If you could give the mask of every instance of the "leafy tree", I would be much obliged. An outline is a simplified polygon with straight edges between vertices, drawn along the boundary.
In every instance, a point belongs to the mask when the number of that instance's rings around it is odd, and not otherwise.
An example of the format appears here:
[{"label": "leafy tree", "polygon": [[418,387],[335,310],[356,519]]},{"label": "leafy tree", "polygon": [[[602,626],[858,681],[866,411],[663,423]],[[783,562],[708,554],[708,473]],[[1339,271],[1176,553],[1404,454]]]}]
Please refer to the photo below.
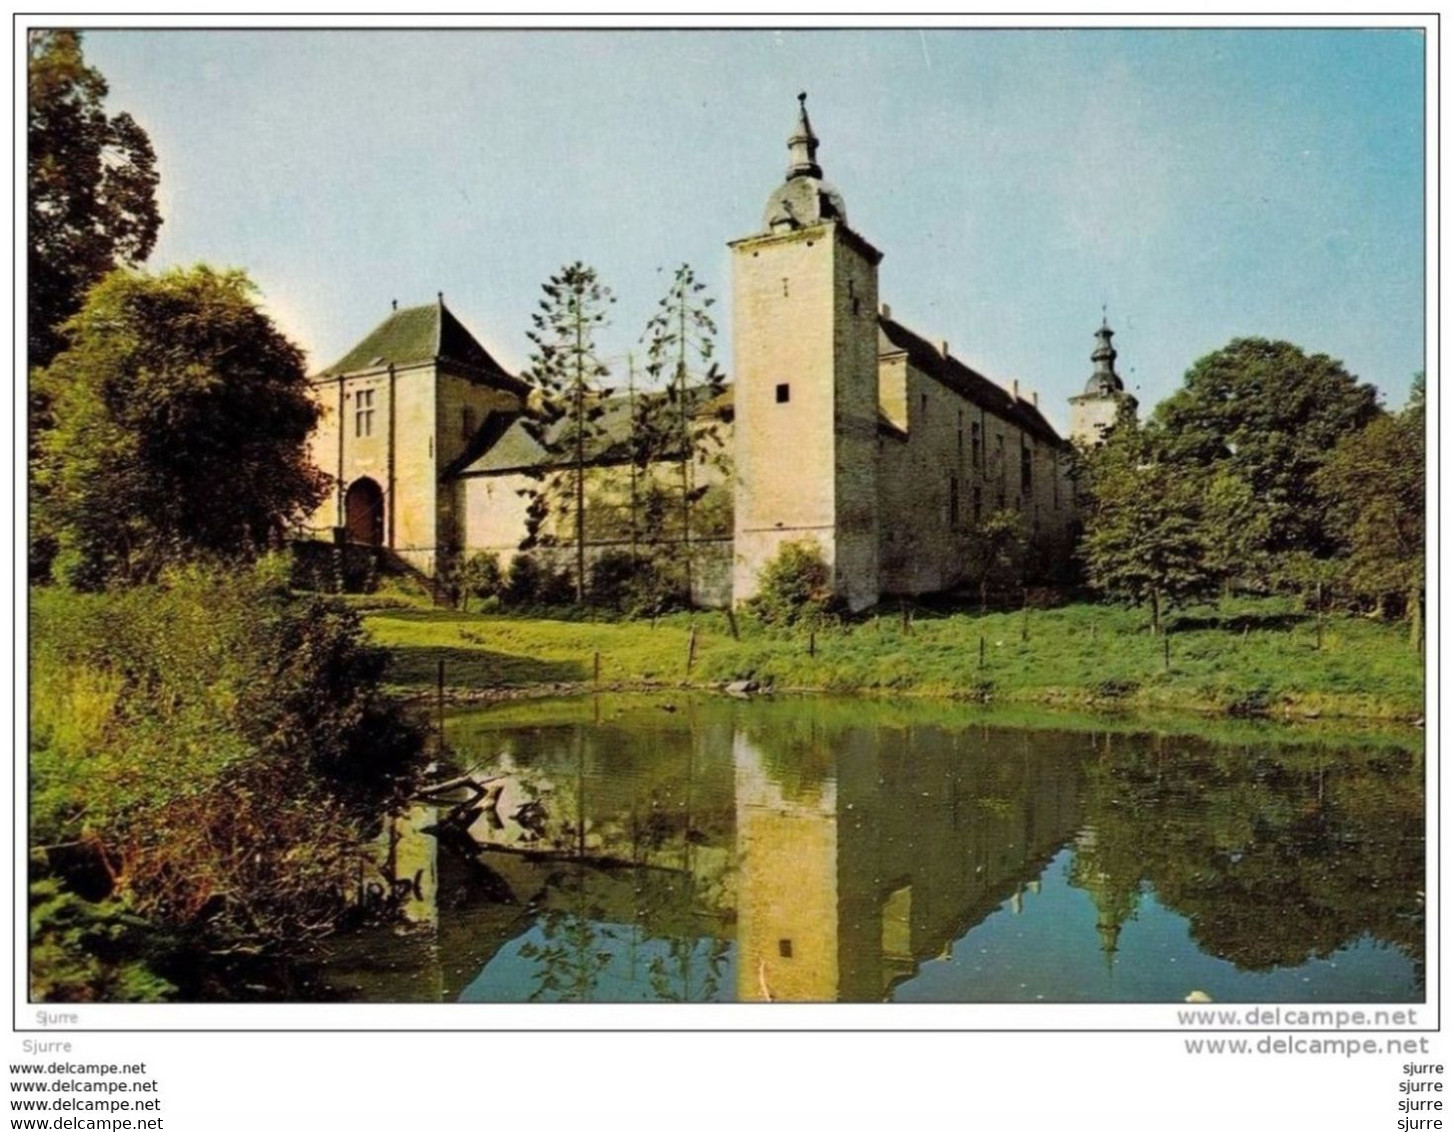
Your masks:
[{"label": "leafy tree", "polygon": [[1424,573],[1425,471],[1425,412],[1422,375],[1418,376],[1409,406],[1400,414],[1379,416],[1361,430],[1340,440],[1314,478],[1327,524],[1338,543],[1340,581],[1350,592],[1373,601],[1384,610],[1390,598],[1405,602],[1415,642],[1419,636]]},{"label": "leafy tree", "polygon": [[1261,547],[1274,567],[1284,553],[1300,550],[1324,557],[1332,551],[1332,539],[1322,519],[1313,477],[1340,440],[1369,423],[1378,413],[1375,388],[1352,377],[1339,362],[1323,354],[1309,355],[1291,343],[1246,337],[1198,360],[1187,373],[1183,387],[1156,409],[1155,420],[1163,429],[1167,458],[1176,465],[1229,471],[1246,483],[1261,517]]},{"label": "leafy tree", "polygon": [[647,460],[665,458],[677,464],[679,480],[679,509],[687,592],[691,593],[693,513],[708,489],[695,483],[695,468],[720,454],[722,439],[715,422],[697,423],[695,411],[700,401],[709,401],[724,391],[725,379],[714,361],[716,325],[709,312],[715,300],[705,294],[706,288],[688,264],[682,264],[674,273],[670,287],[647,326],[648,373],[665,388],[665,399],[645,402],[645,412],[632,430],[639,438],[633,455]]},{"label": "leafy tree", "polygon": [[1153,633],[1160,633],[1162,611],[1168,606],[1206,593],[1214,584],[1216,578],[1210,566],[1196,475],[1175,464],[1161,448],[1157,434],[1126,415],[1108,433],[1104,444],[1089,454],[1089,504],[1083,548],[1091,584],[1108,594],[1135,604],[1150,605]]},{"label": "leafy tree", "polygon": [[153,276],[131,271],[115,272],[91,291],[82,310],[66,325],[71,343],[38,378],[52,402],[55,424],[42,438],[35,478],[43,505],[35,521],[59,546],[58,570],[66,582],[83,589],[148,580],[176,558],[253,556],[322,500],[327,479],[308,460],[306,443],[320,413],[309,393],[302,354],[253,303],[254,288],[243,273],[200,267]]},{"label": "leafy tree", "polygon": [[572,520],[576,559],[574,577],[577,605],[585,602],[586,486],[587,470],[597,456],[602,434],[603,401],[611,392],[601,384],[610,371],[596,353],[594,334],[603,326],[614,297],[609,288],[599,282],[595,270],[578,262],[566,266],[543,285],[544,296],[532,318],[533,328],[528,335],[534,346],[528,376],[539,392],[533,400],[529,431],[548,453],[547,466],[540,471],[543,487],[533,492],[528,515],[529,529],[522,550],[555,537],[539,535],[552,509]]},{"label": "leafy tree", "polygon": [[1020,576],[1027,548],[1026,534],[1022,514],[1012,509],[1003,508],[988,512],[971,533],[969,558],[979,594],[981,612],[987,611],[989,585],[1006,583]]},{"label": "leafy tree", "polygon": [[161,222],[155,198],[158,181],[154,153],[148,137],[128,113],[108,115],[103,104],[109,89],[103,76],[84,61],[79,31],[41,28],[31,32],[28,44],[28,208],[28,358],[30,367],[47,366],[64,345],[63,323],[78,311],[87,290],[115,267],[139,265],[152,250]]},{"label": "leafy tree", "polygon": [[[1268,588],[1273,566],[1267,548],[1272,536],[1270,511],[1260,504],[1247,480],[1230,467],[1220,466],[1211,474],[1202,499],[1201,521],[1206,548],[1206,564],[1228,587],[1234,578],[1246,581],[1260,580],[1259,588]],[[1284,562],[1279,572],[1283,577],[1295,574]]]}]

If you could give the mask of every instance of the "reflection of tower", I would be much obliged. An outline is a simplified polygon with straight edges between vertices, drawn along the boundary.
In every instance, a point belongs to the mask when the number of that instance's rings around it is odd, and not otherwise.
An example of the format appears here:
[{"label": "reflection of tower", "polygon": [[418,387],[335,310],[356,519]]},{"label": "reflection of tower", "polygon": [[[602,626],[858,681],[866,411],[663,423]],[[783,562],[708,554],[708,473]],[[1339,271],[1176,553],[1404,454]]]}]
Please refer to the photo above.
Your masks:
[{"label": "reflection of tower", "polygon": [[1132,416],[1139,405],[1134,396],[1126,392],[1123,381],[1115,370],[1115,361],[1118,355],[1111,342],[1114,332],[1102,318],[1102,326],[1095,333],[1097,344],[1091,356],[1095,368],[1081,395],[1070,398],[1071,410],[1070,439],[1081,444],[1094,445],[1101,441],[1104,431],[1114,424],[1123,406]]},{"label": "reflection of tower", "polygon": [[1096,908],[1096,929],[1107,970],[1113,970],[1114,958],[1124,923],[1133,917],[1138,903],[1139,887],[1132,877],[1130,882],[1107,863],[1097,831],[1087,826],[1075,838],[1075,858],[1070,877],[1071,884],[1087,892]]},{"label": "reflection of tower", "polygon": [[834,1001],[838,996],[838,830],[835,782],[830,778],[791,795],[768,774],[761,752],[741,730],[734,736],[738,853],[742,868],[738,883],[738,994],[741,1001]]}]

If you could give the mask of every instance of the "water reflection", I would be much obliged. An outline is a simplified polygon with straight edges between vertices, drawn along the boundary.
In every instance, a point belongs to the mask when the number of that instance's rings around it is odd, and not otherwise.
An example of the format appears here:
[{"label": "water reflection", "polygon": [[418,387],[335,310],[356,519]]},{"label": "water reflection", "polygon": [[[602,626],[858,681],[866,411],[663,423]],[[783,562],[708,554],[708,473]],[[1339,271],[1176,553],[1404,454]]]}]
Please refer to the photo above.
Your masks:
[{"label": "water reflection", "polygon": [[378,932],[343,942],[328,977],[340,997],[482,1001],[1179,1001],[1196,988],[1220,1000],[1418,1001],[1423,996],[1422,752],[1384,742],[1361,747],[1263,741],[1250,745],[1151,735],[983,726],[966,711],[818,701],[742,702],[682,697],[671,702],[625,699],[459,714],[448,737],[469,771],[394,825],[384,859],[417,929],[402,936]]}]

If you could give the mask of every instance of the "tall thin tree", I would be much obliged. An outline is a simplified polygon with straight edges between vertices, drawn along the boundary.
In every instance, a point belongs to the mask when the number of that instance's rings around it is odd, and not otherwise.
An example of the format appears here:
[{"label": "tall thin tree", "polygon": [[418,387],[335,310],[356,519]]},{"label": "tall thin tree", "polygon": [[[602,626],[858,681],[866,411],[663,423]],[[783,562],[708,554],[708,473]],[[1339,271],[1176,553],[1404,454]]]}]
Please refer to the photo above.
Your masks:
[{"label": "tall thin tree", "polygon": [[687,595],[692,591],[692,556],[693,509],[707,490],[695,482],[695,465],[706,462],[722,442],[713,422],[698,423],[695,410],[723,392],[724,378],[714,361],[716,325],[709,312],[715,302],[689,264],[682,264],[673,274],[671,284],[647,326],[648,372],[665,391],[659,403],[660,418],[657,431],[663,440],[664,454],[677,465],[680,497],[678,503]]},{"label": "tall thin tree", "polygon": [[595,270],[577,261],[561,269],[542,286],[544,296],[532,318],[533,327],[528,336],[534,345],[528,376],[536,388],[527,427],[546,453],[545,466],[539,470],[544,483],[530,502],[527,544],[543,541],[539,534],[552,509],[572,521],[575,555],[574,583],[577,603],[585,602],[586,472],[597,456],[602,434],[603,401],[612,392],[602,384],[610,372],[595,350],[595,333],[604,325],[614,297],[610,289],[599,281]]}]

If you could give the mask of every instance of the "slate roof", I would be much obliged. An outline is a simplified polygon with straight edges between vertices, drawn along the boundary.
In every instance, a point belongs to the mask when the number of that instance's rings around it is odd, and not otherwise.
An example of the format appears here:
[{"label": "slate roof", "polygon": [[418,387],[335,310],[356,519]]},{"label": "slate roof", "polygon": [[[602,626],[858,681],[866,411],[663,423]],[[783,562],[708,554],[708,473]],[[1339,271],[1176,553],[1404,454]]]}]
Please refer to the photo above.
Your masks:
[{"label": "slate roof", "polygon": [[904,352],[915,367],[972,402],[1014,424],[1047,443],[1063,447],[1066,443],[1031,402],[1020,398],[951,355],[946,356],[926,340],[891,318],[879,316],[879,355]]},{"label": "slate roof", "polygon": [[[530,434],[524,414],[495,412],[490,415],[463,454],[446,470],[445,475],[496,473],[536,468],[546,463],[546,449]],[[610,397],[603,404],[604,414],[595,422],[599,433],[597,441],[586,453],[587,461],[593,463],[622,463],[627,460],[631,423],[630,396],[622,394]],[[693,416],[700,418],[710,416],[728,417],[731,412],[731,389],[712,396],[710,387],[703,385],[687,389],[688,405]],[[552,431],[557,436],[567,425],[563,419],[555,424]],[[663,397],[662,393],[637,393],[637,397]]]},{"label": "slate roof", "polygon": [[321,372],[324,377],[379,368],[390,365],[398,366],[433,361],[453,362],[505,387],[524,392],[524,383],[504,370],[440,299],[434,303],[395,311],[338,361]]}]

